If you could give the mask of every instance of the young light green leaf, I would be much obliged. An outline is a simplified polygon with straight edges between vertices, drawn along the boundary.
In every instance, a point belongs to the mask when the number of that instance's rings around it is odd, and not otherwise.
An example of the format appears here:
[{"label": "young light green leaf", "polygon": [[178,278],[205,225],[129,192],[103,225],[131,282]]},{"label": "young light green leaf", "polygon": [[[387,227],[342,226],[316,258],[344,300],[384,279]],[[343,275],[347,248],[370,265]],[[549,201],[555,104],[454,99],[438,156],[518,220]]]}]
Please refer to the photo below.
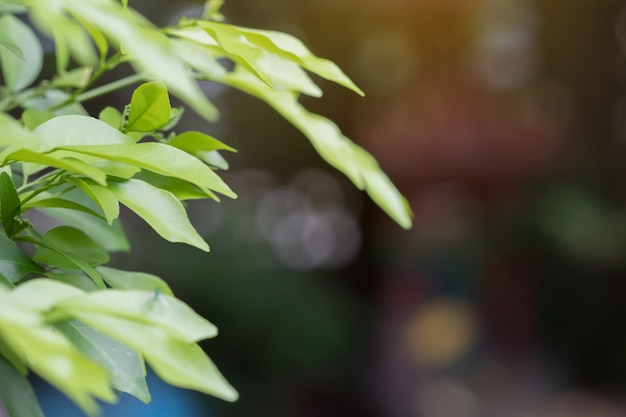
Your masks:
[{"label": "young light green leaf", "polygon": [[85,310],[72,310],[71,314],[75,314],[79,319],[92,327],[129,346],[141,354],[156,373],[166,382],[182,388],[192,389],[209,394],[228,401],[235,401],[238,395],[235,389],[229,384],[211,361],[197,344],[184,342],[171,336],[160,327],[148,325],[141,321],[136,321],[127,318]]},{"label": "young light green leaf", "polygon": [[78,20],[82,26],[89,34],[99,52],[101,61],[105,59],[109,50],[109,45],[107,40],[102,31],[88,21],[80,17],[75,15],[74,18]]},{"label": "young light green leaf", "polygon": [[187,131],[175,136],[168,143],[168,144],[182,150],[192,153],[199,151],[206,151],[206,152],[218,150],[225,150],[233,152],[237,152],[237,150],[227,145],[215,138],[202,132],[192,131]]},{"label": "young light green leaf", "polygon": [[98,218],[103,218],[100,214],[83,205],[63,198],[52,197],[48,197],[43,193],[25,203],[23,207],[24,211],[34,208],[41,208],[45,207],[50,208],[62,208],[80,211]]},{"label": "young light green leaf", "polygon": [[43,274],[52,280],[57,281],[61,283],[67,284],[82,290],[88,292],[99,290],[98,286],[94,282],[91,278],[84,274],[85,273],[75,272],[47,272]]},{"label": "young light green leaf", "polygon": [[102,170],[107,176],[114,177],[121,179],[127,179],[131,178],[141,171],[141,168],[123,163],[109,160],[98,159],[92,162],[92,165]]},{"label": "young light green leaf", "polygon": [[216,48],[203,45],[188,39],[183,38],[181,39],[171,39],[172,45],[178,56],[192,68],[200,72],[205,78],[213,80],[222,76],[226,73],[226,69],[219,63],[214,55]]},{"label": "young light green leaf", "polygon": [[[143,181],[131,179],[121,182],[111,182],[108,188],[113,192],[118,200],[142,218],[158,233],[165,239],[169,241],[186,243],[208,252],[210,248],[191,224],[181,203],[171,193],[157,188]],[[160,208],[155,211],[155,207]]]},{"label": "young light green leaf", "polygon": [[164,144],[151,142],[128,145],[77,146],[60,148],[65,150],[130,164],[164,175],[188,181],[201,187],[205,187],[232,198],[236,197],[235,193],[228,187],[218,175],[198,159],[174,147]]},{"label": "young light green leaf", "polygon": [[[0,46],[4,48],[13,54],[18,58],[25,61],[25,57],[24,54],[20,48],[13,40],[7,32],[0,31]],[[2,12],[2,5],[0,2],[0,12]]]},{"label": "young light green leaf", "polygon": [[169,38],[156,29],[148,22],[135,14],[126,12],[122,5],[111,2],[90,2],[64,1],[64,6],[74,14],[78,15],[94,24],[110,39],[114,40],[115,44],[123,45],[123,49],[128,56],[133,57],[131,62],[136,69],[148,79],[162,80],[172,93],[184,101],[199,114],[208,120],[215,121],[218,116],[218,111],[208,100],[192,77],[185,63],[177,56]]},{"label": "young light green leaf", "polygon": [[30,293],[38,298],[42,296],[55,297],[59,295],[59,290],[43,292],[36,287],[43,282],[48,289],[54,281],[46,280],[32,280],[9,292],[0,293],[0,326],[0,337],[12,351],[19,355],[20,359],[28,363],[30,368],[64,393],[88,413],[95,413],[99,407],[93,397],[112,402],[117,398],[110,388],[107,373],[90,360],[76,354],[73,347],[69,341],[49,326],[45,325],[38,311],[32,309]]},{"label": "young light green leaf", "polygon": [[45,417],[41,409],[32,387],[28,380],[4,358],[0,354],[0,399],[11,417]]},{"label": "young light green leaf", "polygon": [[51,111],[55,116],[70,115],[87,115],[86,111],[81,104],[73,100],[70,94],[60,89],[47,89],[40,95],[36,95],[32,97],[25,99],[22,105],[25,109],[31,109],[45,111]]},{"label": "young light green leaf", "polygon": [[41,208],[39,210],[65,224],[81,230],[100,246],[109,252],[126,252],[131,248],[118,218],[110,226],[106,221],[84,213],[77,211],[58,208]]},{"label": "young light green leaf", "polygon": [[8,13],[17,14],[26,12],[27,8],[24,6],[22,1],[18,0],[0,0],[0,13]]},{"label": "young light green leaf", "polygon": [[156,327],[167,333],[170,337],[190,343],[217,336],[217,328],[192,310],[187,304],[169,295],[160,294],[154,290],[148,291],[124,290],[112,290],[91,292],[80,296],[64,300],[56,306],[56,310],[64,312],[69,316],[81,319],[83,312],[95,313],[122,318]]},{"label": "young light green leaf", "polygon": [[31,85],[37,78],[42,68],[43,62],[43,50],[37,37],[29,26],[17,18],[10,14],[5,14],[0,19],[0,32],[11,35],[16,47],[23,53],[22,57],[16,56],[15,52],[4,48],[0,48],[0,63],[6,87],[11,91],[20,91]]},{"label": "young light green leaf", "polygon": [[[28,375],[28,368],[24,362],[20,359],[18,355],[14,352],[0,339],[0,356],[2,357],[14,367],[21,375],[26,376]],[[13,286],[9,286],[4,288],[3,290],[15,288]]]},{"label": "young light green leaf", "polygon": [[155,275],[142,272],[136,272],[120,270],[102,266],[96,268],[102,276],[105,282],[114,289],[127,290],[133,290],[154,291],[158,289],[163,295],[173,296],[171,289],[165,281]]},{"label": "young light green leaf", "polygon": [[242,65],[261,80],[274,89],[296,91],[315,97],[319,97],[323,94],[321,90],[300,67],[300,61],[294,62],[288,58],[267,49],[247,38],[247,34],[238,27],[210,22],[198,22],[200,26],[206,30],[209,35],[216,40],[228,57]]},{"label": "young light green leaf", "polygon": [[142,171],[133,178],[144,181],[160,189],[166,190],[174,195],[179,200],[207,199],[208,198],[219,201],[218,197],[208,189],[201,189],[185,181],[179,179],[161,175],[148,171]]},{"label": "young light green leaf", "polygon": [[108,372],[112,385],[116,390],[130,394],[145,403],[149,403],[151,399],[145,379],[145,368],[141,356],[123,344],[78,321],[73,321],[66,323],[61,323],[57,327],[78,349],[85,356],[98,364]]},{"label": "young light green leaf", "polygon": [[168,343],[157,344],[158,348],[144,352],[144,356],[156,373],[165,381],[173,385],[185,388],[192,389],[232,402],[238,400],[238,393],[227,381],[215,365],[197,344],[185,344],[181,341],[169,339]]},{"label": "young light green leaf", "polygon": [[204,19],[211,20],[220,21],[224,20],[224,16],[220,13],[220,9],[224,3],[224,0],[206,0],[202,17]]},{"label": "young light green leaf", "polygon": [[235,30],[245,37],[247,41],[259,47],[298,64],[307,70],[320,76],[321,77],[334,82],[351,90],[362,96],[364,95],[363,91],[354,84],[336,64],[329,60],[317,57],[297,38],[286,33],[280,32],[247,28],[229,25],[213,22],[199,22],[199,25],[205,29],[218,33],[224,30]]},{"label": "young light green leaf", "polygon": [[42,124],[33,132],[41,139],[40,152],[46,152],[58,147],[62,147],[86,145],[97,145],[128,144],[135,143],[132,139],[102,121],[92,117],[77,115],[68,115],[54,118]]},{"label": "young light green leaf", "polygon": [[43,278],[37,278],[28,281],[11,291],[11,300],[19,303],[20,307],[28,310],[31,312],[41,313],[45,312],[64,300],[71,299],[85,293],[77,288],[58,282]]},{"label": "young light green leaf", "polygon": [[112,224],[113,220],[119,216],[119,202],[113,193],[108,189],[92,182],[92,181],[75,178],[69,178],[67,181],[73,184],[80,189],[94,201],[102,210],[108,223]]},{"label": "young light green leaf", "polygon": [[116,109],[107,105],[100,113],[98,118],[102,121],[106,123],[110,126],[117,130],[121,128],[123,118],[122,114]]},{"label": "young light green leaf", "polygon": [[170,115],[170,119],[166,125],[161,129],[164,131],[168,131],[174,128],[179,122],[184,112],[184,107],[175,107],[171,109]]},{"label": "young light green leaf", "polygon": [[106,185],[106,176],[101,170],[80,160],[71,158],[57,158],[53,155],[45,154],[25,149],[13,150],[16,148],[10,148],[0,154],[0,159],[5,163],[13,161],[20,162],[30,162],[37,165],[24,170],[26,174],[30,175],[45,168],[45,166],[58,168],[84,175],[99,184]]},{"label": "young light green leaf", "polygon": [[208,165],[214,168],[224,170],[228,170],[229,166],[228,162],[219,152],[215,151],[209,152],[198,152],[195,154],[198,158],[202,160]]},{"label": "young light green leaf", "polygon": [[70,17],[64,9],[63,1],[32,0],[28,2],[29,4],[29,15],[33,21],[41,31],[53,39],[55,43],[55,50],[57,73],[63,73],[66,69],[69,63],[71,55],[80,65],[94,67],[98,61],[98,57],[94,50],[94,46],[89,35],[83,26],[76,20],[81,20],[81,16],[74,15]]},{"label": "young light green leaf", "polygon": [[37,137],[27,130],[18,122],[7,114],[5,113],[0,113],[0,147],[11,146],[18,146],[32,148],[38,147],[40,141]]},{"label": "young light green leaf", "polygon": [[134,91],[131,99],[130,108],[126,129],[127,131],[150,132],[158,130],[167,124],[170,120],[171,108],[166,85],[160,81],[153,81],[141,85]]},{"label": "young light green leaf", "polygon": [[331,121],[321,116],[309,112],[298,102],[296,93],[273,90],[246,71],[236,69],[224,77],[221,81],[261,98],[287,119],[307,137],[321,156],[330,164],[348,176],[357,187],[365,190],[376,203],[392,218],[401,226],[410,229],[412,221],[412,213],[406,200],[382,171],[372,156],[342,134],[337,126]]},{"label": "young light green leaf", "polygon": [[0,232],[0,274],[9,279],[10,283],[15,283],[30,273],[38,273],[43,272],[43,269],[29,258],[14,242],[3,234]]},{"label": "young light green leaf", "polygon": [[20,199],[10,176],[5,171],[0,174],[0,217],[6,234],[10,237],[18,231],[17,219],[21,214],[21,208]]},{"label": "young light green leaf", "polygon": [[51,82],[51,85],[56,88],[62,88],[66,87],[79,88],[86,86],[90,79],[90,77],[93,71],[91,67],[80,67],[58,75],[53,78]]},{"label": "young light green leaf", "polygon": [[21,118],[23,123],[26,128],[32,131],[38,127],[38,126],[55,117],[55,113],[45,110],[26,109],[22,114]]},{"label": "young light green leaf", "polygon": [[223,25],[213,26],[213,22],[198,22],[198,25],[205,30],[210,37],[215,40],[225,53],[227,57],[245,67],[248,71],[256,76],[270,87],[273,87],[269,74],[269,68],[264,64],[268,58],[268,54],[263,50],[249,43],[242,34],[230,25]]}]

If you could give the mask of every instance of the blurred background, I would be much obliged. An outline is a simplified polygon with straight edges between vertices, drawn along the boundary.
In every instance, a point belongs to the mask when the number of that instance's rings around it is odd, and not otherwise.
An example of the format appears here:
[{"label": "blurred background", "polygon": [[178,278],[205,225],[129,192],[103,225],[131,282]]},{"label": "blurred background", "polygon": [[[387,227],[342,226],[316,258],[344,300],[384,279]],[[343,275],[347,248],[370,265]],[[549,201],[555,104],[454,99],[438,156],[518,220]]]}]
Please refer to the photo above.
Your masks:
[{"label": "blurred background", "polygon": [[[305,138],[259,101],[213,84],[202,86],[223,111],[221,122],[209,126],[187,113],[184,128],[207,131],[240,150],[228,158],[231,168],[224,178],[240,196],[238,200],[189,205],[191,217],[213,249],[208,255],[187,247],[163,242],[146,226],[129,215],[133,253],[115,258],[117,266],[156,273],[168,281],[179,296],[220,328],[220,336],[202,345],[242,396],[233,404],[170,388],[151,377],[154,405],[146,407],[132,398],[123,398],[121,406],[105,409],[105,416],[326,417],[626,417],[626,36],[626,1],[608,0],[227,0],[222,10],[231,23],[289,32],[303,39],[316,54],[336,61],[367,93],[365,99],[318,79],[326,94],[322,99],[302,98],[309,109],[334,119],[347,135],[373,153],[410,202],[415,214],[415,227],[405,232],[317,156]],[[129,2],[160,25],[201,13],[202,1],[137,0]],[[40,395],[49,417],[67,417],[73,415],[59,396],[42,389]]]}]

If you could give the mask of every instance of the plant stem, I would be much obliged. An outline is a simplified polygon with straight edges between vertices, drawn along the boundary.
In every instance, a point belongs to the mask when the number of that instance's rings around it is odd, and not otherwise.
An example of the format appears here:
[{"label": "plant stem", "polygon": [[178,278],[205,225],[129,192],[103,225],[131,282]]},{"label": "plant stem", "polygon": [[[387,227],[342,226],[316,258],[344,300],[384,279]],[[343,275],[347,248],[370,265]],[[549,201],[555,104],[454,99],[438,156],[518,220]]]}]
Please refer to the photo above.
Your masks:
[{"label": "plant stem", "polygon": [[84,102],[120,89],[131,85],[141,81],[143,78],[140,74],[135,74],[101,86],[85,92],[76,96],[75,101],[78,102]]}]

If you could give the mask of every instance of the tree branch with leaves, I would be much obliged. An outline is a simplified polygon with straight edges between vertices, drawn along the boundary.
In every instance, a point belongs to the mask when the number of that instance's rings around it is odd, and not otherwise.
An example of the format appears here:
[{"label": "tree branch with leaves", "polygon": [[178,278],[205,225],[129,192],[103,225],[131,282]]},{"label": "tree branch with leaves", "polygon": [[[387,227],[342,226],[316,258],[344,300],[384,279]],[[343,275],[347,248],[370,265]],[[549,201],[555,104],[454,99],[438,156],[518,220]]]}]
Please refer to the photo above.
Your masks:
[{"label": "tree branch with leaves", "polygon": [[[145,380],[146,363],[167,383],[233,401],[238,395],[197,343],[217,335],[217,328],[175,297],[167,283],[153,274],[118,270],[107,265],[111,253],[130,250],[119,216],[121,204],[137,214],[167,241],[185,243],[207,252],[210,248],[188,219],[184,202],[191,199],[218,200],[237,196],[218,174],[229,167],[222,153],[236,150],[202,131],[181,131],[177,126],[184,108],[171,106],[170,93],[209,122],[217,121],[220,113],[199,88],[199,81],[207,80],[235,88],[263,100],[300,130],[323,158],[363,190],[402,227],[411,227],[409,206],[370,154],[343,135],[332,121],[308,111],[298,102],[301,94],[320,98],[323,92],[309,77],[309,72],[363,94],[361,90],[332,62],[315,56],[296,38],[285,33],[245,28],[222,22],[221,1],[207,1],[202,19],[182,19],[175,25],[159,29],[124,1],[106,0],[0,0],[0,67],[4,83],[0,90],[0,361],[0,399],[12,417],[43,416],[27,377],[31,370],[55,386],[90,415],[98,411],[97,400],[115,402],[118,392],[125,392],[147,403],[151,399]],[[137,86],[125,108],[104,107],[96,116],[88,113],[81,103],[129,86]],[[55,74],[42,74],[44,55],[38,32],[54,40]],[[57,220],[60,225],[44,232],[27,218],[33,209]],[[133,74],[102,85],[100,77],[123,65],[131,65]]]}]

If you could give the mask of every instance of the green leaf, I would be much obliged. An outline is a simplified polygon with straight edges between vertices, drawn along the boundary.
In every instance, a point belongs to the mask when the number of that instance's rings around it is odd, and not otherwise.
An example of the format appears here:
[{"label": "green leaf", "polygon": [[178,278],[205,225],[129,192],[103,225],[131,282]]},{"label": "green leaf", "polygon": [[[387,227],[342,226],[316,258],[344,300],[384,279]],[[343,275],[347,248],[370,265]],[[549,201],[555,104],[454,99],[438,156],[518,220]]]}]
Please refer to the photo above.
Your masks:
[{"label": "green leaf", "polygon": [[315,97],[322,97],[322,91],[301,68],[298,64],[269,51],[250,41],[239,28],[229,25],[207,23],[206,25],[202,25],[218,42],[233,60],[239,63],[264,82],[274,89],[296,91]]},{"label": "green leaf", "polygon": [[119,219],[114,221],[110,226],[106,221],[78,211],[56,208],[43,208],[39,210],[63,223],[74,227],[81,230],[108,252],[115,252],[120,251],[125,252],[129,251],[130,246]]},{"label": "green leaf", "polygon": [[77,115],[68,115],[56,117],[40,125],[34,132],[37,136],[41,138],[41,143],[39,151],[46,152],[55,148],[72,146],[93,145],[130,144],[135,142],[132,139],[104,122],[92,117]]},{"label": "green leaf", "polygon": [[27,11],[27,9],[20,0],[0,0],[0,13],[10,13],[14,14],[23,13]]},{"label": "green leaf", "polygon": [[138,72],[144,75],[146,79],[163,81],[171,92],[186,103],[202,116],[210,121],[215,121],[218,116],[218,111],[208,100],[193,78],[184,62],[178,58],[169,38],[156,29],[148,22],[135,14],[126,12],[121,5],[114,2],[93,2],[65,1],[64,6],[74,14],[79,16],[97,26],[115,44],[123,45],[124,52],[132,58],[131,62]]},{"label": "green leaf", "polygon": [[24,375],[21,374],[6,360],[0,354],[0,399],[11,417],[45,417],[41,409],[32,387]]},{"label": "green leaf", "polygon": [[70,87],[75,88],[79,88],[84,87],[88,84],[91,75],[93,71],[91,67],[79,67],[67,72],[61,74],[54,77],[51,82],[52,87],[59,88]]},{"label": "green leaf", "polygon": [[[101,290],[106,287],[99,273],[91,266],[89,261],[81,258],[79,254],[86,253],[89,257],[89,248],[82,250],[76,247],[71,247],[69,251],[63,249],[59,246],[68,246],[67,242],[63,242],[62,237],[59,237],[60,232],[51,234],[51,236],[49,231],[42,239],[34,236],[21,236],[19,240],[34,244],[37,248],[33,258],[39,262],[44,262],[50,265],[62,268],[79,269],[85,272]],[[79,253],[77,256],[73,251]],[[83,241],[86,239],[80,237]]]},{"label": "green leaf", "polygon": [[131,178],[141,171],[141,168],[123,163],[109,160],[96,159],[98,160],[93,161],[92,165],[100,169],[108,176],[114,177],[122,179],[127,179]]},{"label": "green leaf", "polygon": [[166,131],[173,129],[179,122],[184,112],[184,107],[175,107],[171,109],[170,115],[170,119],[168,122],[161,130]]},{"label": "green leaf", "polygon": [[215,365],[197,344],[185,344],[181,341],[169,339],[167,343],[156,344],[157,348],[144,352],[144,356],[154,371],[165,381],[173,385],[189,389],[193,389],[232,402],[238,400],[238,393],[226,380]]},{"label": "green leaf", "polygon": [[142,171],[133,178],[144,181],[156,187],[172,193],[177,199],[182,201],[186,200],[203,199],[209,198],[218,201],[220,200],[208,189],[200,189],[185,181],[179,179],[161,175],[148,171]]},{"label": "green leaf", "polygon": [[10,292],[0,292],[0,332],[0,337],[12,351],[16,353],[34,371],[68,396],[88,413],[95,413],[99,407],[93,397],[112,402],[117,398],[110,388],[107,373],[96,364],[80,355],[76,355],[74,348],[68,340],[51,327],[44,324],[40,315],[41,309],[56,303],[60,299],[68,295],[68,290],[81,292],[77,289],[46,279],[30,280]]},{"label": "green leaf", "polygon": [[[69,226],[59,226],[48,231],[42,238],[47,244],[47,246],[38,248],[37,252],[34,258],[40,262],[44,262],[48,263],[48,258],[47,254],[51,252],[45,248],[52,247],[56,248],[55,255],[61,251],[65,254],[63,263],[52,263],[56,266],[67,268],[74,268],[81,265],[76,265],[75,259],[79,259],[83,262],[91,266],[103,264],[109,261],[109,256],[107,252],[82,231]],[[66,255],[71,255],[72,260]]]},{"label": "green leaf", "polygon": [[[354,84],[336,64],[329,60],[317,57],[298,39],[291,35],[279,32],[246,28],[232,25],[205,21],[197,24],[214,36],[223,47],[224,43],[231,48],[235,48],[235,53],[240,53],[250,54],[244,48],[256,47],[260,50],[265,51],[297,64],[309,71],[352,90],[360,95],[364,95],[363,91]],[[248,54],[243,56],[247,58]]]},{"label": "green leaf", "polygon": [[57,73],[63,73],[69,64],[70,56],[74,58],[80,65],[94,67],[98,61],[98,57],[95,52],[93,43],[88,33],[82,25],[77,20],[85,20],[75,15],[70,17],[64,10],[66,6],[64,1],[57,1],[53,2],[44,0],[33,0],[28,2],[31,19],[38,27],[41,31],[53,39],[55,44],[54,48],[56,59]]},{"label": "green leaf", "polygon": [[43,272],[43,269],[22,252],[20,248],[10,239],[0,232],[0,274],[9,279],[10,283],[15,283],[30,273],[38,273]]},{"label": "green leaf", "polygon": [[188,343],[173,337],[162,328],[142,322],[139,317],[135,320],[128,318],[84,310],[78,310],[72,309],[71,314],[75,314],[79,319],[92,327],[129,346],[141,354],[155,372],[166,382],[179,387],[192,389],[230,401],[235,401],[238,395],[234,388],[229,384],[211,361],[196,343]]},{"label": "green leaf", "polygon": [[210,166],[226,170],[229,166],[227,162],[216,150],[227,150],[233,152],[237,152],[235,149],[206,134],[200,132],[190,131],[176,136],[169,141],[168,144],[190,153],[203,161]]},{"label": "green leaf", "polygon": [[[81,290],[65,284],[44,278],[37,278],[28,281],[11,291],[10,296],[12,301],[19,303],[21,309],[27,310],[32,313],[42,313],[46,312],[62,301],[84,294]],[[43,324],[42,317],[38,317],[38,323]]]},{"label": "green leaf", "polygon": [[222,76],[226,73],[226,69],[219,63],[214,55],[215,48],[195,42],[185,38],[185,29],[181,30],[173,30],[171,34],[181,35],[182,39],[172,39],[171,42],[174,49],[179,57],[192,68],[200,72],[206,78],[214,80]]},{"label": "green leaf", "polygon": [[106,185],[106,176],[101,170],[78,159],[68,158],[57,158],[52,155],[40,153],[26,149],[21,149],[15,150],[11,148],[0,154],[0,159],[6,163],[11,161],[24,162],[30,162],[38,165],[29,169],[29,175],[35,172],[42,170],[46,166],[58,168],[84,175],[89,178],[102,185]]},{"label": "green leaf", "polygon": [[[21,360],[17,354],[15,353],[0,339],[0,356],[4,357],[4,359],[10,363],[21,375],[26,376],[28,375],[28,368],[25,363]],[[8,288],[14,288],[13,286]]]},{"label": "green leaf", "polygon": [[204,19],[220,21],[224,20],[224,16],[219,12],[220,9],[224,3],[224,0],[206,0],[202,17]]},{"label": "green leaf", "polygon": [[288,120],[309,139],[319,154],[330,164],[348,176],[357,187],[365,190],[376,203],[392,218],[401,226],[407,229],[411,227],[412,219],[412,213],[406,200],[382,171],[372,156],[363,149],[344,136],[333,122],[321,116],[309,112],[301,106],[295,93],[273,90],[246,71],[237,69],[224,77],[221,81],[262,99]]},{"label": "green leaf", "polygon": [[6,233],[9,237],[16,233],[19,228],[16,220],[21,214],[21,208],[20,199],[10,176],[5,172],[0,173],[0,207],[2,224]]},{"label": "green leaf", "polygon": [[210,248],[191,224],[181,203],[171,193],[157,188],[143,181],[131,179],[126,181],[109,184],[109,188],[115,195],[118,200],[142,218],[158,233],[165,239],[169,241],[186,243],[208,252]]},{"label": "green leaf", "polygon": [[142,358],[136,352],[119,342],[77,321],[67,322],[57,326],[61,331],[78,349],[85,356],[98,364],[108,372],[112,385],[116,390],[130,394],[145,403],[149,403],[151,399],[145,379],[145,368]]},{"label": "green leaf", "polygon": [[38,127],[38,126],[55,117],[55,115],[53,112],[45,110],[27,109],[22,113],[21,118],[26,128],[32,131]]},{"label": "green leaf", "polygon": [[110,126],[117,130],[121,127],[123,118],[122,114],[115,108],[108,106],[107,105],[100,113],[98,118],[102,121],[106,123]]},{"label": "green leaf", "polygon": [[219,152],[215,151],[209,152],[199,152],[195,155],[202,160],[208,165],[214,168],[224,170],[229,170],[229,163]]},{"label": "green leaf", "polygon": [[38,148],[40,141],[37,137],[27,130],[18,122],[7,114],[5,113],[0,113],[0,146],[16,146],[34,148]]},{"label": "green leaf", "polygon": [[109,50],[109,45],[107,40],[102,31],[88,21],[78,16],[74,15],[73,17],[77,19],[90,36],[99,52],[101,60],[105,59]]},{"label": "green leaf", "polygon": [[171,108],[166,85],[160,81],[153,81],[141,85],[134,91],[131,99],[130,108],[126,130],[130,131],[149,132],[158,130],[167,124],[170,120]]},{"label": "green leaf", "polygon": [[93,280],[86,275],[82,273],[76,272],[71,273],[67,272],[66,273],[56,272],[46,272],[44,275],[52,280],[53,280],[70,285],[80,289],[86,292],[89,292],[99,290],[98,286],[94,282]]},{"label": "green leaf", "polygon": [[81,204],[62,198],[48,197],[48,193],[42,193],[25,203],[23,207],[25,211],[32,208],[41,208],[45,207],[50,208],[62,208],[80,211],[99,218],[103,218],[100,214]]},{"label": "green leaf", "polygon": [[27,98],[22,104],[23,108],[45,111],[50,111],[58,116],[65,115],[87,115],[86,111],[81,104],[73,100],[72,96],[68,93],[62,90],[56,89],[47,89],[43,94],[35,96],[31,98]]},{"label": "green leaf", "polygon": [[[10,52],[18,58],[25,61],[25,57],[24,54],[18,45],[12,39],[7,32],[0,31],[0,46],[4,48]],[[0,13],[2,9],[2,4],[0,2]]]},{"label": "green leaf", "polygon": [[174,296],[167,283],[160,278],[154,275],[142,272],[137,272],[127,271],[101,266],[96,268],[108,285],[115,289],[126,290],[160,291],[164,295]]},{"label": "green leaf", "polygon": [[130,145],[79,146],[60,148],[70,151],[125,163],[133,165],[164,175],[188,181],[199,186],[208,188],[229,197],[235,198],[236,196],[217,174],[196,158],[174,147],[160,143],[138,143]]},{"label": "green leaf", "polygon": [[102,210],[108,223],[112,224],[113,220],[119,216],[119,202],[113,193],[108,189],[98,185],[88,180],[84,180],[76,178],[72,178],[67,180],[80,189],[94,201]]},{"label": "green leaf", "polygon": [[217,336],[217,328],[192,310],[188,305],[172,296],[161,294],[157,291],[113,290],[92,292],[76,297],[64,300],[56,306],[57,312],[63,312],[69,316],[82,320],[82,313],[94,313],[127,319],[161,329],[172,337],[190,343]]},{"label": "green leaf", "polygon": [[43,50],[36,35],[30,27],[19,19],[10,14],[0,17],[0,32],[7,34],[11,34],[15,47],[22,51],[23,57],[16,56],[15,52],[6,48],[0,48],[0,63],[6,87],[11,91],[20,91],[31,85],[37,78],[42,68],[43,62]]},{"label": "green leaf", "polygon": [[237,150],[229,146],[209,135],[195,131],[188,131],[175,136],[167,144],[188,152],[193,153],[197,151],[205,151],[207,152],[217,150],[225,150],[233,152],[237,152]]}]

